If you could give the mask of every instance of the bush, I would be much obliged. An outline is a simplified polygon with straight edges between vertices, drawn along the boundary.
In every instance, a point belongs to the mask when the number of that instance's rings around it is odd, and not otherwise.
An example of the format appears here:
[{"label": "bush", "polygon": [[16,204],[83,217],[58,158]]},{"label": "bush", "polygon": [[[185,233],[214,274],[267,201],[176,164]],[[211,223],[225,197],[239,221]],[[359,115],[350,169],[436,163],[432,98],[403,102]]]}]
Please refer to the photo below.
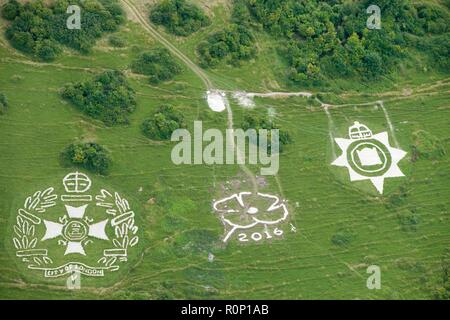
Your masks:
[{"label": "bush", "polygon": [[157,25],[163,25],[169,32],[179,36],[187,36],[197,31],[203,27],[210,25],[211,21],[197,6],[189,3],[185,0],[163,0],[152,9],[150,15],[150,20]]},{"label": "bush", "polygon": [[227,63],[236,65],[240,63],[240,61],[252,59],[256,55],[255,42],[253,35],[247,28],[236,24],[232,24],[223,30],[214,33],[208,37],[207,41],[201,42],[197,49],[200,56],[202,66],[207,67],[217,65],[220,61],[224,61]]},{"label": "bush", "polygon": [[[103,33],[113,31],[123,22],[123,12],[115,0],[92,0],[88,2],[81,0],[68,1],[64,0],[54,0],[49,6],[45,6],[43,1],[29,2],[23,5],[14,0],[10,0],[2,9],[2,16],[13,21],[6,30],[6,37],[16,49],[35,56],[40,60],[49,61],[54,60],[62,50],[58,48],[61,44],[84,53],[89,52],[96,40],[101,37]],[[68,5],[79,5],[82,11],[81,18],[81,30],[69,30],[65,24],[69,16],[66,12]]]},{"label": "bush", "polygon": [[155,140],[169,140],[174,130],[186,127],[183,115],[179,112],[175,110],[172,106],[164,105],[159,107],[155,113],[149,118],[144,120],[142,124],[142,130],[145,135],[149,138]]},{"label": "bush", "polygon": [[427,159],[436,160],[444,156],[445,156],[446,152],[444,147],[441,141],[436,137],[428,132],[423,130],[418,131],[413,133],[414,142],[412,156],[414,162],[420,159]]},{"label": "bush", "polygon": [[332,236],[331,241],[334,245],[341,246],[346,246],[350,244],[354,238],[354,233],[347,229],[340,229]]},{"label": "bush", "polygon": [[12,0],[7,3],[6,3],[2,6],[1,11],[2,17],[6,19],[7,20],[13,20],[19,15],[20,5],[16,0]]},{"label": "bush", "polygon": [[0,93],[0,115],[5,113],[8,106],[7,100],[5,95],[2,93]]},{"label": "bush", "polygon": [[405,231],[416,231],[420,220],[417,214],[415,209],[410,210],[408,209],[403,209],[405,210],[400,210],[397,214],[398,221],[402,230]]},{"label": "bush", "polygon": [[155,84],[164,81],[171,80],[175,75],[180,74],[182,70],[180,66],[167,49],[163,48],[157,48],[143,53],[132,63],[131,68],[133,72],[149,76],[150,82]]},{"label": "bush", "polygon": [[94,118],[102,120],[105,124],[110,126],[118,124],[125,124],[129,122],[128,115],[134,111],[136,107],[135,93],[128,83],[125,76],[120,71],[107,71],[90,80],[68,85],[62,91],[62,97],[70,102],[86,114]]},{"label": "bush", "polygon": [[[277,125],[266,117],[262,117],[255,115],[246,114],[244,117],[244,120],[241,125],[241,128],[245,131],[249,129],[255,129],[257,133],[259,147],[264,148],[265,146],[259,145],[259,130],[264,129],[268,130],[277,129],[279,130],[279,153],[281,153],[286,145],[292,143],[292,140],[288,132],[280,129],[278,125]],[[270,154],[271,152],[271,136],[269,130],[267,140],[268,145],[267,147]]]},{"label": "bush", "polygon": [[441,273],[438,286],[434,290],[433,294],[435,299],[442,300],[450,300],[450,248],[446,248],[441,258]]},{"label": "bush", "polygon": [[109,40],[109,44],[114,47],[121,48],[126,47],[126,42],[124,39],[117,35],[111,35],[108,40]]},{"label": "bush", "polygon": [[64,164],[69,164],[84,168],[95,173],[103,174],[101,175],[107,174],[112,163],[112,161],[108,151],[101,146],[95,143],[75,143],[77,144],[72,144],[65,148],[61,154],[62,159]]}]

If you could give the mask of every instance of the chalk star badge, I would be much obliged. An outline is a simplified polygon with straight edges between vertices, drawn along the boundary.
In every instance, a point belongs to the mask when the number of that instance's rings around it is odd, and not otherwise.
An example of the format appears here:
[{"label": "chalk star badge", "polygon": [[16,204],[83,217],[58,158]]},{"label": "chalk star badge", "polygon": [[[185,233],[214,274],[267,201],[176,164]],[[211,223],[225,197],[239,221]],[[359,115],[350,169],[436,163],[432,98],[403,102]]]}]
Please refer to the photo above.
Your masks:
[{"label": "chalk star badge", "polygon": [[373,135],[371,130],[366,126],[354,121],[354,125],[349,128],[349,139],[339,138],[334,139],[342,151],[342,155],[337,158],[332,164],[333,165],[347,168],[350,176],[350,181],[355,181],[370,180],[381,195],[383,193],[384,179],[404,176],[398,165],[399,161],[404,158],[407,153],[400,149],[390,146],[388,132],[383,132]]}]

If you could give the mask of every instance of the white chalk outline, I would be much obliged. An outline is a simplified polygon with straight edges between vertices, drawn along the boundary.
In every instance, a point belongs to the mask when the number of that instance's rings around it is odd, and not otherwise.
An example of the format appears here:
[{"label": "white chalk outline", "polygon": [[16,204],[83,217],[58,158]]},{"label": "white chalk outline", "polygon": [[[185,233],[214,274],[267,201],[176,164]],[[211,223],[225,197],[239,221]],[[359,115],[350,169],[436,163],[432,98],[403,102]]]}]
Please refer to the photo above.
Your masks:
[{"label": "white chalk outline", "polygon": [[[67,262],[62,265],[54,267],[47,249],[37,248],[38,240],[36,233],[36,226],[43,224],[41,223],[58,225],[55,232],[50,232],[48,239],[58,236],[64,237],[63,228],[66,224],[53,222],[43,219],[38,215],[45,213],[47,209],[55,206],[58,195],[53,193],[55,188],[50,187],[42,191],[38,191],[26,198],[23,208],[18,209],[16,223],[13,227],[15,234],[13,238],[13,244],[16,250],[16,256],[27,264],[28,269],[44,271],[44,277],[60,277],[77,270],[82,274],[89,276],[104,276],[104,271],[117,271],[120,267],[116,262],[123,262],[128,260],[128,248],[134,246],[139,242],[138,231],[134,218],[135,215],[126,199],[121,197],[117,192],[113,194],[103,188],[95,198],[97,201],[96,206],[105,209],[105,213],[112,217],[93,224],[91,220],[85,223],[90,227],[88,236],[109,241],[113,244],[112,248],[104,250],[103,255],[97,262],[100,266],[89,266],[83,263],[75,261]],[[62,180],[66,192],[80,193],[85,192],[91,187],[92,183],[88,176],[77,171],[67,174]],[[65,205],[69,216],[69,220],[81,221],[88,204],[84,204],[76,207]],[[87,183],[81,191],[76,181],[74,190],[68,188],[67,180],[73,176],[77,179],[82,176]],[[108,221],[114,230],[115,237],[109,239],[104,230]],[[79,249],[68,253],[84,253],[83,248]],[[44,234],[40,243],[47,238]],[[46,227],[46,235],[49,230]]]},{"label": "white chalk outline", "polygon": [[[356,138],[344,139],[346,138],[334,138],[335,141],[342,151],[342,154],[332,162],[332,165],[348,168],[351,182],[355,181],[370,180],[380,194],[382,194],[384,189],[384,179],[404,176],[398,165],[399,161],[405,157],[407,153],[401,149],[395,148],[390,145],[388,132],[382,132],[372,136],[371,132],[369,129],[370,135],[367,135],[360,139]],[[369,140],[371,139],[376,140],[385,146],[391,157],[391,165],[383,174],[376,176],[365,176],[355,171],[351,166],[347,157],[347,150],[353,142]],[[359,122],[355,122],[354,125],[349,128],[349,137],[351,132],[350,128],[358,126],[368,128],[364,125],[361,125]]]},{"label": "white chalk outline", "polygon": [[226,202],[234,198],[242,208],[246,207],[244,203],[243,196],[252,195],[252,192],[246,192],[248,191],[234,194],[230,196],[214,202],[213,205],[214,210],[220,214],[220,218],[224,225],[228,225],[232,227],[226,234],[222,242],[227,242],[228,240],[235,231],[239,229],[246,230],[251,228],[257,225],[274,225],[286,220],[289,214],[288,210],[284,202],[280,200],[280,198],[274,195],[267,194],[258,192],[257,195],[266,198],[274,199],[275,200],[269,207],[265,212],[269,212],[277,210],[281,208],[283,209],[283,217],[279,219],[273,221],[261,220],[252,215],[254,222],[248,225],[244,226],[234,223],[224,217],[226,213],[235,213],[240,211],[232,209],[227,210],[223,210],[216,208],[220,204]]}]

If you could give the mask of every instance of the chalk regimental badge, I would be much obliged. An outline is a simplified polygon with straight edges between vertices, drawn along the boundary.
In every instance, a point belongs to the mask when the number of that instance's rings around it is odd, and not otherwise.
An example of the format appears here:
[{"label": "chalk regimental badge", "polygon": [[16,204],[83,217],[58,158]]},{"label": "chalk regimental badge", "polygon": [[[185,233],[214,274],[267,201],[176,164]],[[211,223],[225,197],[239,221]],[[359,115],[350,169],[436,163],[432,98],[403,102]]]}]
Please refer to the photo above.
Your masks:
[{"label": "chalk regimental badge", "polygon": [[90,194],[92,182],[88,176],[79,172],[74,172],[65,176],[62,181],[64,188],[63,194],[56,194],[53,186],[36,192],[25,199],[23,207],[18,209],[13,228],[13,244],[16,251],[16,255],[29,269],[41,271],[45,277],[60,277],[76,272],[88,276],[104,276],[106,272],[119,270],[121,264],[127,261],[129,250],[137,244],[139,240],[137,233],[138,228],[135,224],[135,214],[131,209],[129,203],[116,192],[112,193],[104,189],[95,195]]},{"label": "chalk regimental badge", "polygon": [[377,189],[379,193],[383,194],[384,179],[404,176],[397,164],[407,154],[403,150],[391,147],[389,141],[388,133],[384,132],[373,135],[371,130],[366,126],[354,121],[354,125],[350,127],[348,133],[350,139],[339,138],[335,138],[335,141],[341,149],[343,153],[331,164],[337,166],[347,167],[351,181],[355,181],[370,180]]}]

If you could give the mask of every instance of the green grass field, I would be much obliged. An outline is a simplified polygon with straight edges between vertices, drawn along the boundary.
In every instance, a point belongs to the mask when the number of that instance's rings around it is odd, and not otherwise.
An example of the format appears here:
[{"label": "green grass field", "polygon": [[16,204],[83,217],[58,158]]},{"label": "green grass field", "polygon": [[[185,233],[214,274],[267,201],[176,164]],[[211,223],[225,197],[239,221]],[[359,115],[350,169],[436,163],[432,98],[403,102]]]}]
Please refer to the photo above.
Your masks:
[{"label": "green grass field", "polygon": [[[0,117],[0,299],[340,299],[433,299],[433,293],[442,283],[441,259],[450,242],[450,183],[450,113],[449,75],[423,70],[431,62],[423,61],[378,83],[357,83],[336,80],[332,87],[312,89],[326,103],[350,105],[329,109],[336,137],[346,137],[348,127],[356,120],[366,124],[376,133],[386,131],[396,137],[400,148],[409,153],[399,164],[406,177],[386,179],[384,194],[380,195],[369,181],[349,182],[347,169],[329,165],[334,160],[328,116],[322,108],[310,99],[295,97],[285,99],[255,98],[256,106],[251,112],[263,114],[274,109],[277,122],[292,135],[293,142],[281,153],[278,177],[268,176],[261,192],[279,195],[287,201],[291,219],[280,227],[285,231],[281,239],[241,244],[234,238],[224,245],[221,240],[224,234],[223,226],[212,208],[212,201],[242,191],[251,191],[251,185],[238,165],[174,165],[169,158],[174,143],[150,141],[139,131],[142,120],[163,104],[171,104],[183,113],[191,131],[194,120],[202,120],[205,128],[226,129],[227,114],[211,112],[204,98],[205,90],[200,79],[187,68],[171,82],[155,86],[149,84],[146,78],[126,73],[137,94],[138,105],[127,126],[108,127],[84,115],[60,98],[59,91],[66,83],[89,79],[105,69],[127,70],[131,61],[143,50],[159,45],[136,22],[128,21],[117,33],[127,40],[127,46],[120,49],[109,47],[106,37],[99,41],[90,55],[67,51],[53,63],[36,62],[12,49],[4,37],[5,20],[1,20],[0,57],[0,92],[5,94],[9,103],[8,111]],[[47,280],[39,272],[27,269],[15,255],[12,238],[15,217],[25,198],[38,190],[51,186],[62,189],[61,178],[76,169],[61,167],[59,155],[63,148],[75,141],[94,141],[109,149],[114,160],[109,176],[89,175],[97,188],[104,187],[119,192],[127,198],[136,213],[140,240],[121,269],[102,278],[83,277],[81,290],[67,290],[65,277]],[[303,91],[283,81],[284,63],[277,55],[267,34],[258,37],[260,56],[238,68],[222,66],[206,72],[219,89],[256,91]],[[226,21],[228,10],[220,4],[212,9],[215,17],[211,26],[183,40],[161,33],[195,62],[195,44]],[[446,155],[413,158],[414,148],[426,148],[414,137],[423,131],[435,138]],[[366,286],[368,265],[381,266],[382,290],[369,290]],[[230,98],[236,128],[248,111]],[[347,245],[337,245],[331,240],[338,234],[348,235]],[[382,100],[394,128],[392,133],[383,109],[375,107],[377,100]],[[252,172],[259,175],[259,166],[249,166]],[[374,101],[374,105],[364,106],[351,105]],[[48,250],[62,250],[54,243]],[[214,261],[208,261],[208,253],[214,254]]]}]

